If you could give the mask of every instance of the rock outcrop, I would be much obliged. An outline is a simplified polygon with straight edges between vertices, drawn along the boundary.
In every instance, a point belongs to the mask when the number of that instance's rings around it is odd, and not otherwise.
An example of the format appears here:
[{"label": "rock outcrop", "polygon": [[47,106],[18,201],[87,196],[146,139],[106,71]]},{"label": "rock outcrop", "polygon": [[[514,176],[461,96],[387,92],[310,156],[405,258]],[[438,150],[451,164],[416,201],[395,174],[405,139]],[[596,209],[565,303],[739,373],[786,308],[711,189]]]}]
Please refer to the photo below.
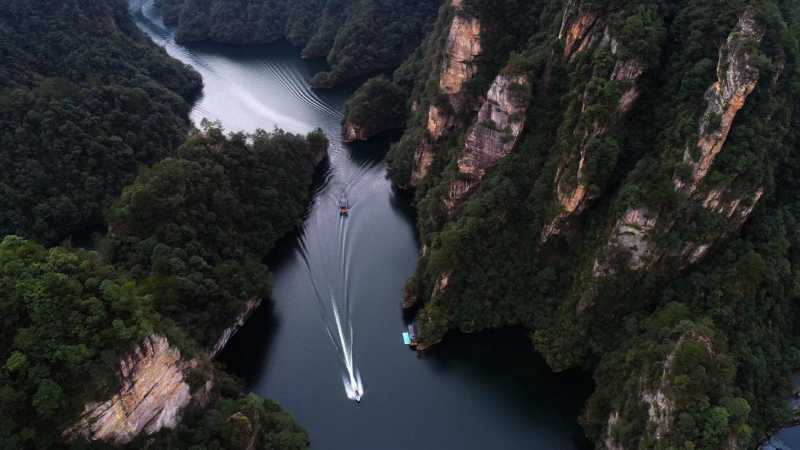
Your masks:
[{"label": "rock outcrop", "polygon": [[90,440],[98,440],[121,444],[128,443],[141,433],[152,434],[164,428],[174,428],[180,419],[180,413],[192,399],[189,386],[186,380],[186,370],[195,365],[196,361],[187,361],[183,359],[179,350],[171,345],[166,337],[155,334],[148,337],[132,352],[119,363],[118,373],[121,383],[121,388],[112,398],[104,402],[88,404],[78,422],[64,433],[66,437],[80,435]]},{"label": "rock outcrop", "polygon": [[594,277],[603,277],[615,274],[620,268],[619,261],[627,261],[621,266],[632,271],[651,270],[667,256],[676,258],[678,267],[685,267],[698,261],[705,256],[716,242],[742,226],[764,194],[764,187],[758,187],[750,192],[734,194],[730,186],[701,186],[716,157],[723,149],[731,130],[734,119],[758,84],[759,72],[754,60],[755,52],[763,37],[764,31],[756,22],[751,10],[742,14],[735,28],[720,50],[717,71],[718,79],[708,90],[705,96],[707,107],[698,124],[699,139],[696,145],[689,146],[684,154],[684,162],[689,168],[690,173],[686,179],[677,174],[673,178],[674,189],[691,204],[696,204],[723,217],[727,225],[714,231],[701,242],[685,242],[682,249],[677,252],[658,247],[655,241],[655,234],[668,231],[676,225],[674,218],[677,211],[659,210],[642,205],[630,207],[616,223],[601,254],[595,261],[593,271]]},{"label": "rock outcrop", "polygon": [[466,18],[457,14],[452,21],[440,77],[439,86],[441,92],[448,95],[455,95],[460,93],[465,82],[473,77],[478,72],[474,63],[476,57],[481,53],[481,22],[476,18]]},{"label": "rock outcrop", "polygon": [[582,97],[580,125],[575,127],[569,140],[570,147],[565,150],[557,169],[554,182],[556,203],[559,211],[543,228],[539,239],[544,243],[553,236],[561,234],[564,223],[583,212],[594,198],[599,197],[605,188],[606,180],[598,180],[599,176],[589,171],[587,161],[594,157],[591,153],[599,151],[604,146],[596,144],[613,132],[616,127],[632,109],[641,94],[637,82],[646,70],[646,66],[636,58],[626,58],[622,56],[621,45],[597,11],[581,9],[581,3],[575,0],[568,3],[564,12],[559,39],[564,43],[564,58],[571,60],[588,51],[610,51],[617,60],[607,79],[621,87],[621,92],[615,108],[607,114],[589,121],[584,118],[595,105],[595,101],[587,90]]},{"label": "rock outcrop", "polygon": [[499,161],[513,150],[523,129],[527,110],[530,88],[527,74],[512,75],[501,73],[495,79],[473,125],[470,130],[462,153],[458,160],[458,173],[451,183],[445,202],[448,211],[451,215],[457,207],[481,181],[488,170],[496,165]]},{"label": "rock outcrop", "polygon": [[673,179],[676,189],[690,193],[694,193],[712,166],[716,157],[722,150],[732,128],[734,120],[759,82],[759,71],[754,61],[758,46],[764,36],[764,30],[757,24],[752,11],[747,11],[740,19],[734,32],[730,34],[725,44],[721,48],[717,69],[718,79],[708,90],[705,97],[707,107],[701,118],[698,129],[699,139],[694,149],[689,146],[684,153],[684,162],[692,170],[687,180],[677,175]]},{"label": "rock outcrop", "polygon": [[[78,422],[63,433],[66,438],[80,435],[91,441],[103,441],[124,445],[143,433],[149,435],[165,428],[174,428],[178,423],[183,409],[193,401],[197,404],[204,404],[213,385],[213,380],[208,379],[204,388],[192,393],[186,379],[188,371],[197,368],[199,364],[197,359],[185,360],[179,349],[171,345],[167,338],[156,333],[148,337],[119,363],[118,372],[121,387],[108,401],[87,404]],[[208,354],[208,358],[214,358],[244,324],[261,303],[261,299],[251,299],[231,326],[225,329]]]},{"label": "rock outcrop", "polygon": [[582,10],[582,5],[580,0],[568,0],[565,6],[559,36],[559,40],[563,41],[564,49],[564,58],[569,59],[574,55],[582,52],[593,44],[598,38],[602,38],[602,34],[598,35],[594,30],[599,18],[598,12],[591,10]]},{"label": "rock outcrop", "polygon": [[428,111],[426,136],[423,137],[415,153],[410,183],[415,188],[426,177],[433,162],[438,142],[454,125],[452,117],[463,108],[461,95],[464,84],[476,75],[478,68],[476,61],[482,50],[481,37],[482,24],[476,17],[469,18],[461,16],[462,6],[461,0],[451,0],[451,6],[455,12],[449,30],[443,60],[440,67],[438,87],[441,95],[446,98],[448,111],[441,105],[431,104]]},{"label": "rock outcrop", "polygon": [[230,340],[241,328],[252,315],[262,302],[261,298],[255,298],[248,301],[242,311],[237,318],[233,325],[225,329],[209,353],[209,357],[213,359],[222,351]]},{"label": "rock outcrop", "polygon": [[[703,364],[724,366],[728,363],[726,355],[716,348],[713,336],[700,328],[687,331],[670,344],[668,352],[658,366],[640,368],[641,372],[638,377],[638,396],[646,412],[646,432],[640,433],[643,438],[658,441],[669,438],[676,425],[680,402],[681,386],[675,386],[675,380],[685,377],[687,368],[676,369],[676,360],[682,352]],[[613,410],[608,418],[604,441],[607,448],[611,450],[623,450],[624,448],[615,438],[615,428],[625,426],[625,419],[639,414],[638,406],[631,405],[632,410]],[[735,446],[726,449],[739,448]]]},{"label": "rock outcrop", "polygon": [[[628,257],[625,263],[630,270],[640,270],[646,267],[652,256],[654,249],[649,237],[656,228],[658,217],[646,208],[632,208],[627,211],[614,227],[614,232],[609,245],[604,253],[606,256],[622,254]],[[616,271],[610,257],[603,260],[596,260],[593,267],[593,275],[597,277],[611,275]]]}]

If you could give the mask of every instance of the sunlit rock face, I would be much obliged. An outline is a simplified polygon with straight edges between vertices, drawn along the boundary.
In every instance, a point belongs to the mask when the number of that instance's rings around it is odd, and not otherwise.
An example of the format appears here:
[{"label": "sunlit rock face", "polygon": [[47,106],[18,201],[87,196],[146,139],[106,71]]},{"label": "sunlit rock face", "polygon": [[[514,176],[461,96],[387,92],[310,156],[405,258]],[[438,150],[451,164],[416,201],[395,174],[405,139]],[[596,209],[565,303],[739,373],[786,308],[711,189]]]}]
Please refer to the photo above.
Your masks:
[{"label": "sunlit rock face", "polygon": [[562,22],[559,34],[559,39],[563,41],[564,47],[564,52],[563,56],[567,59],[571,58],[574,54],[583,52],[600,38],[602,38],[602,30],[600,36],[594,31],[598,21],[599,17],[597,13],[593,11],[581,11],[581,2],[578,0],[569,0],[565,6]]},{"label": "sunlit rock face", "polygon": [[707,107],[701,118],[698,129],[699,138],[695,148],[688,147],[684,155],[684,163],[690,167],[691,173],[687,181],[677,176],[673,180],[676,188],[690,193],[694,193],[711,168],[717,155],[721,152],[729,135],[738,112],[743,108],[748,97],[755,89],[759,80],[759,71],[755,64],[756,50],[765,33],[756,23],[753,13],[749,11],[740,18],[734,32],[729,35],[725,44],[721,47],[717,71],[718,79],[708,90],[705,97]]},{"label": "sunlit rock face", "polygon": [[[748,192],[736,192],[730,185],[712,186],[703,183],[717,156],[722,152],[732,129],[736,115],[743,107],[748,97],[758,87],[759,73],[754,60],[755,54],[765,32],[756,22],[752,12],[748,10],[741,15],[736,26],[720,49],[717,70],[717,79],[705,94],[706,108],[699,121],[697,142],[688,146],[683,156],[683,162],[689,168],[684,175],[675,174],[672,181],[676,191],[685,196],[689,202],[700,205],[724,218],[726,223],[703,242],[685,242],[678,254],[670,254],[665,248],[659,248],[655,242],[655,234],[668,231],[676,225],[672,219],[675,211],[649,211],[644,222],[629,219],[642,217],[641,212],[647,210],[646,206],[630,207],[614,227],[601,255],[595,260],[593,274],[596,278],[615,274],[622,268],[633,271],[650,270],[666,256],[676,257],[678,267],[684,268],[699,261],[708,254],[714,244],[742,226],[749,217],[764,194],[763,186]],[[620,267],[619,260],[628,261]],[[617,258],[622,252],[623,258]]]},{"label": "sunlit rock face", "polygon": [[458,160],[458,174],[451,184],[445,203],[451,215],[455,209],[481,181],[488,170],[494,166],[514,149],[524,126],[528,103],[529,82],[527,75],[509,75],[501,73],[495,79],[468,135],[463,152]]},{"label": "sunlit rock face", "polygon": [[463,106],[462,90],[465,84],[477,74],[478,66],[476,59],[482,52],[481,37],[482,23],[476,18],[467,18],[460,15],[462,4],[461,0],[452,0],[451,5],[455,13],[449,29],[443,60],[440,67],[438,90],[446,98],[447,109],[434,104],[430,104],[427,120],[427,134],[416,149],[410,183],[412,187],[417,187],[428,174],[438,147],[437,143],[454,125],[452,114],[460,111]]},{"label": "sunlit rock face", "polygon": [[474,60],[481,52],[481,22],[476,18],[465,18],[457,14],[452,23],[447,43],[446,57],[442,67],[439,86],[442,93],[452,95],[460,93],[465,82],[473,77],[477,72]]},{"label": "sunlit rock face", "polygon": [[126,444],[142,433],[151,434],[165,428],[175,428],[180,418],[180,413],[191,401],[190,388],[185,378],[185,370],[194,364],[182,359],[180,351],[171,345],[165,337],[155,334],[146,338],[142,344],[124,358],[119,364],[118,373],[122,387],[107,402],[87,404],[79,422],[64,433],[68,436],[80,435],[90,440],[106,441],[117,444]]}]

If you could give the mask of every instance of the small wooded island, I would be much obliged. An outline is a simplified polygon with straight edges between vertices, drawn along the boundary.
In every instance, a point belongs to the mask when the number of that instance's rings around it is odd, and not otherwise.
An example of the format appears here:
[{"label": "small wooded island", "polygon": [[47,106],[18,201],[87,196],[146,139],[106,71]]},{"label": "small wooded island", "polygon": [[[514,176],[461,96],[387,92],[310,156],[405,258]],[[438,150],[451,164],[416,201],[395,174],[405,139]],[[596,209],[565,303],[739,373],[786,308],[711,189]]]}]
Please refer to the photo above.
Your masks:
[{"label": "small wooded island", "polygon": [[[786,400],[793,395],[791,378],[800,368],[800,4],[792,0],[249,0],[154,0],[177,42],[239,46],[289,41],[307,59],[324,59],[328,67],[311,81],[319,90],[359,84],[340,117],[344,142],[368,141],[390,130],[403,130],[386,157],[393,186],[412,195],[421,250],[414,274],[397,297],[414,321],[415,345],[420,351],[435,350],[452,336],[506,328],[522,329],[529,338],[531,358],[540,353],[554,371],[582,370],[595,380],[578,421],[591,447],[604,450],[667,449],[741,450],[757,448],[776,431],[799,421]],[[192,123],[188,115],[203,91],[203,77],[152,42],[134,23],[124,0],[0,0],[0,389],[0,449],[305,449],[314,445],[307,432],[275,402],[249,393],[215,358],[272,291],[265,258],[306,219],[315,175],[334,137],[322,132],[228,132],[217,122]],[[333,221],[354,222],[360,213],[357,201],[337,199]],[[352,376],[358,400],[370,398]]]}]

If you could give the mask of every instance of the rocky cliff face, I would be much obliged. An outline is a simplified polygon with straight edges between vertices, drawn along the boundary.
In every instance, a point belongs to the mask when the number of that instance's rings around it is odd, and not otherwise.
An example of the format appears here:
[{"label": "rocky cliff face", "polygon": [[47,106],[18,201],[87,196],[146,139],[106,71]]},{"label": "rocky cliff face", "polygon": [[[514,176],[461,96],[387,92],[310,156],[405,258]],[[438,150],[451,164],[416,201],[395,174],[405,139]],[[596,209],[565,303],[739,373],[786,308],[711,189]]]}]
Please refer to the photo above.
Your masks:
[{"label": "rocky cliff face", "polygon": [[[777,200],[784,183],[795,185],[795,138],[786,132],[796,120],[796,100],[790,99],[788,51],[795,39],[780,38],[786,7],[752,2],[752,11],[738,3],[710,9],[695,3],[553,1],[526,16],[530,34],[503,35],[516,20],[481,9],[487,2],[464,0],[464,16],[481,19],[476,73],[458,62],[438,66],[415,86],[413,128],[393,151],[397,182],[405,187],[413,167],[422,250],[416,272],[406,288],[405,305],[416,310],[421,349],[437,344],[453,331],[469,333],[503,326],[526,327],[536,347],[555,370],[591,366],[596,380],[596,394],[587,404],[583,424],[596,447],[617,450],[640,448],[733,448],[749,446],[747,429],[763,426],[773,410],[756,384],[781,377],[779,364],[753,371],[753,360],[764,361],[781,352],[753,349],[749,342],[782,342],[796,320],[780,318],[793,307],[788,257],[796,249],[782,234],[797,223],[793,200]],[[514,67],[533,88],[528,104],[513,104],[504,92],[501,67]],[[448,32],[469,27],[447,23],[433,41],[442,56],[453,48]],[[496,56],[497,42],[515,42],[509,56]],[[740,318],[760,315],[765,323],[751,326]],[[525,115],[525,123],[514,128],[509,117]],[[491,5],[516,6],[523,2],[498,0]],[[466,102],[451,101],[459,88]],[[469,54],[466,42],[456,54]],[[714,38],[698,39],[701,30]]]},{"label": "rocky cliff face", "polygon": [[764,193],[763,187],[747,192],[735,194],[729,185],[708,186],[702,183],[717,157],[723,150],[737,114],[743,107],[747,98],[758,85],[759,71],[755,64],[755,52],[765,32],[756,24],[751,11],[747,11],[740,18],[736,27],[720,50],[717,71],[717,80],[708,90],[705,97],[707,107],[698,124],[699,141],[684,152],[683,161],[689,172],[687,177],[677,174],[672,178],[676,191],[690,204],[697,204],[723,217],[726,224],[702,242],[685,242],[680,252],[670,251],[656,244],[656,234],[666,232],[675,226],[674,218],[677,212],[642,205],[629,208],[615,224],[603,252],[595,261],[593,271],[594,277],[603,277],[617,273],[620,269],[619,260],[626,270],[636,271],[649,270],[668,256],[677,258],[679,266],[685,267],[698,261],[706,254],[716,241],[736,230],[745,222]]},{"label": "rocky cliff face", "polygon": [[460,93],[465,82],[473,77],[477,72],[477,67],[474,60],[481,52],[481,22],[476,18],[466,18],[456,14],[453,20],[450,30],[445,57],[441,70],[439,86],[442,93],[453,96]]},{"label": "rocky cliff face", "polygon": [[262,302],[261,298],[255,298],[248,301],[235,322],[230,327],[226,328],[209,353],[209,357],[213,359],[224,349],[230,340],[241,328],[252,315]]},{"label": "rocky cliff face", "polygon": [[[563,150],[554,180],[557,213],[544,225],[540,238],[543,243],[555,235],[561,234],[564,224],[587,209],[592,200],[603,194],[607,180],[603,179],[605,174],[597,174],[590,171],[588,161],[597,157],[596,153],[607,151],[608,144],[602,141],[614,133],[615,129],[633,107],[640,94],[637,82],[647,68],[639,59],[623,56],[622,45],[613,35],[603,16],[597,11],[583,9],[580,1],[572,0],[565,7],[559,39],[564,43],[564,58],[572,62],[585,53],[596,52],[610,52],[615,59],[614,65],[608,74],[602,74],[621,92],[611,107],[598,104],[609,100],[598,98],[590,92],[596,83],[587,83],[580,106],[581,115],[568,140],[570,146]],[[606,108],[606,114],[598,115],[594,110],[599,106]]]},{"label": "rocky cliff face", "polygon": [[[625,446],[614,437],[619,434],[615,428],[629,425],[638,412],[637,408],[643,407],[646,412],[646,433],[640,434],[639,441],[649,440],[657,443],[669,438],[675,427],[682,404],[686,399],[682,397],[686,389],[681,378],[686,375],[686,360],[702,361],[702,365],[712,365],[725,366],[729,363],[716,345],[713,336],[701,329],[693,329],[682,334],[669,345],[669,350],[657,366],[640,368],[641,372],[636,374],[638,378],[638,397],[641,403],[637,405],[625,405],[622,410],[614,410],[609,414],[604,443],[608,450],[625,450]],[[720,450],[738,450],[736,436],[732,435],[724,440],[725,444]],[[678,359],[683,359],[680,363],[683,367],[677,368]],[[657,375],[648,376],[648,371]]]},{"label": "rocky cliff face", "polygon": [[[182,411],[191,402],[205,404],[209,392],[213,386],[213,380],[207,380],[205,387],[197,392],[191,392],[186,378],[189,371],[198,367],[199,363],[197,359],[188,360],[182,357],[180,350],[170,344],[167,338],[156,333],[148,337],[119,363],[118,372],[121,388],[109,400],[99,403],[87,404],[78,422],[64,432],[65,437],[80,435],[91,441],[104,441],[116,444],[125,444],[142,434],[150,435],[166,428],[174,428],[180,420]],[[209,358],[214,358],[244,324],[261,303],[261,299],[251,299],[233,324],[224,331],[208,354]]]},{"label": "rocky cliff face", "polygon": [[603,36],[604,25],[597,25],[599,17],[598,12],[593,10],[582,10],[582,5],[580,0],[568,0],[565,5],[564,11],[558,38],[563,42],[564,47],[564,51],[563,55],[565,59],[570,59],[573,55],[581,53]]},{"label": "rocky cliff face", "polygon": [[101,403],[88,404],[78,422],[64,433],[68,436],[80,435],[90,440],[98,440],[121,444],[128,443],[141,433],[152,434],[163,428],[174,428],[180,419],[180,412],[188,405],[192,398],[189,386],[186,381],[186,370],[197,363],[184,360],[179,350],[171,345],[165,336],[151,335],[138,347],[120,362],[118,372],[122,388],[110,399]]},{"label": "rocky cliff face", "polygon": [[430,104],[427,117],[427,132],[415,153],[413,167],[410,182],[411,186],[417,186],[426,177],[433,162],[437,147],[437,143],[454,125],[453,116],[463,108],[461,95],[464,84],[477,74],[478,66],[475,59],[481,54],[481,22],[476,18],[467,18],[460,15],[463,6],[461,0],[453,0],[451,4],[454,14],[448,33],[444,55],[439,71],[439,92],[446,98],[447,105]]},{"label": "rocky cliff face", "polygon": [[736,28],[721,48],[717,69],[718,79],[708,90],[705,97],[707,106],[698,128],[699,139],[695,147],[690,146],[686,149],[683,159],[691,172],[687,180],[677,174],[673,179],[676,189],[691,193],[695,192],[711,168],[717,155],[721,152],[729,135],[738,112],[743,108],[748,97],[755,89],[759,80],[759,72],[754,60],[758,47],[765,32],[756,22],[752,12],[748,11],[740,19]]},{"label": "rocky cliff face", "polygon": [[481,181],[488,170],[496,165],[499,161],[513,150],[524,127],[530,88],[527,74],[513,75],[501,73],[495,79],[468,135],[463,152],[458,160],[458,172],[451,184],[445,202],[448,211],[451,216],[455,209]]}]

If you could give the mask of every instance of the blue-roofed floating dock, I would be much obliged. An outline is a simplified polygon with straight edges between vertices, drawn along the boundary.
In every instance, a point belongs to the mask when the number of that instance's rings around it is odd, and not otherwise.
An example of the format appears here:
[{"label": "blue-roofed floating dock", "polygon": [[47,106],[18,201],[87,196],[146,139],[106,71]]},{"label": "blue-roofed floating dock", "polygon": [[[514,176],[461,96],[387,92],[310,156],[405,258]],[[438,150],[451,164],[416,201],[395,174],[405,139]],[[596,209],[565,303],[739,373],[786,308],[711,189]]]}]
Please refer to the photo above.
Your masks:
[{"label": "blue-roofed floating dock", "polygon": [[413,324],[409,324],[406,331],[402,333],[404,344],[409,346],[412,348],[416,348],[417,344],[416,332],[415,328]]}]

